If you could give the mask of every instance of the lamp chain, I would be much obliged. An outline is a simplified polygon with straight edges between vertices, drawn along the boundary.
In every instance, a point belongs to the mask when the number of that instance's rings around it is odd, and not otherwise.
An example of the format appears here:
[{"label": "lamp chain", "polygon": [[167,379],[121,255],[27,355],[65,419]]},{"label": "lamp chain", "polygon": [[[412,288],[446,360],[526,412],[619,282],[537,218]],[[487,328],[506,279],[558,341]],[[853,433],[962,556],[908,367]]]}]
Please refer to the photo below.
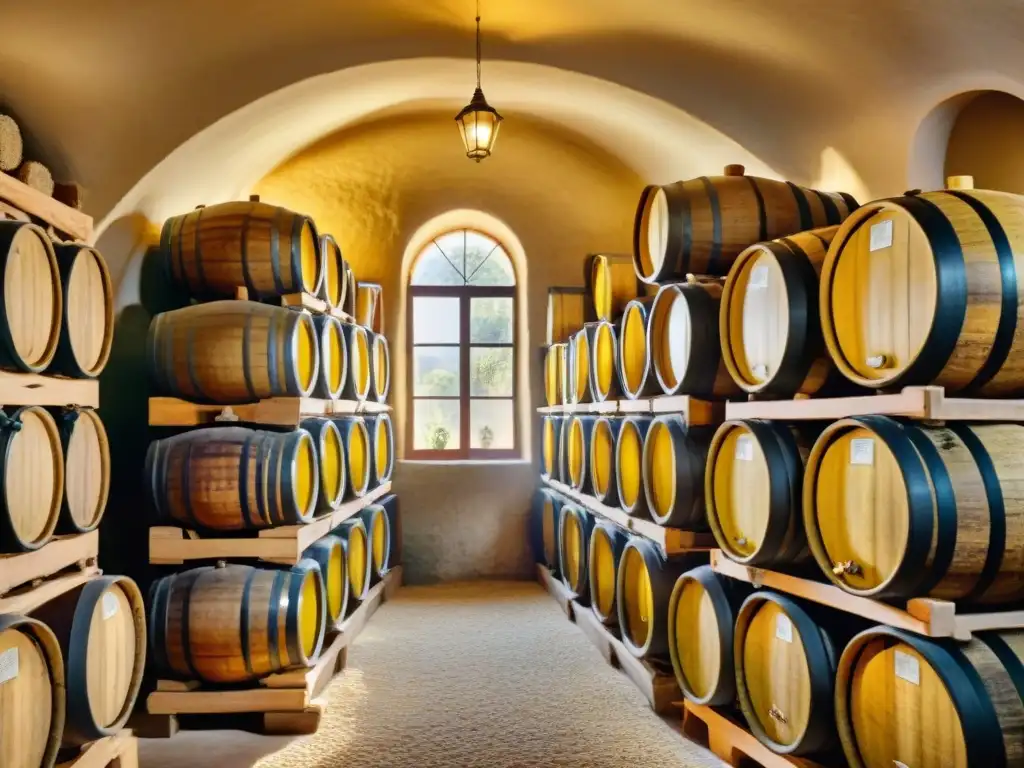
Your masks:
[{"label": "lamp chain", "polygon": [[478,90],[481,86],[481,47],[480,24],[480,0],[477,0],[476,29],[476,63],[477,85]]}]

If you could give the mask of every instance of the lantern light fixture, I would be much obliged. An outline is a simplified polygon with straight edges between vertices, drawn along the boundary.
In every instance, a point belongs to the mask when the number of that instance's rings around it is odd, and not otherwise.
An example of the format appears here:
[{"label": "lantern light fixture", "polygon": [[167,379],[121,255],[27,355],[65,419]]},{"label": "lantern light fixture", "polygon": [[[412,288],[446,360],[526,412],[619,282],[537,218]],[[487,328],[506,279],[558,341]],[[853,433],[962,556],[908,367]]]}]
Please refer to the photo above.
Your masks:
[{"label": "lantern light fixture", "polygon": [[476,31],[476,64],[477,84],[470,103],[459,112],[455,119],[459,127],[467,156],[477,162],[491,155],[503,117],[488,104],[481,88],[481,45],[479,0],[477,0]]}]

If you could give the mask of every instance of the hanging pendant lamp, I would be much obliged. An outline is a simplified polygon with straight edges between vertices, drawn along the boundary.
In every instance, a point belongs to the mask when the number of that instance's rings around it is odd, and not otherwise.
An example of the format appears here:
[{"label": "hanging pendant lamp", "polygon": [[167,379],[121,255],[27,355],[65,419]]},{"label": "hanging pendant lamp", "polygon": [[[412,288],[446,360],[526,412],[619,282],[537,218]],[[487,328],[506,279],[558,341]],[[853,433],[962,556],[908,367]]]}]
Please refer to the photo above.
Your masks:
[{"label": "hanging pendant lamp", "polygon": [[479,162],[491,154],[503,118],[495,109],[488,104],[481,88],[481,46],[479,0],[477,0],[476,31],[476,50],[477,84],[470,103],[459,112],[455,119],[459,126],[467,157]]}]

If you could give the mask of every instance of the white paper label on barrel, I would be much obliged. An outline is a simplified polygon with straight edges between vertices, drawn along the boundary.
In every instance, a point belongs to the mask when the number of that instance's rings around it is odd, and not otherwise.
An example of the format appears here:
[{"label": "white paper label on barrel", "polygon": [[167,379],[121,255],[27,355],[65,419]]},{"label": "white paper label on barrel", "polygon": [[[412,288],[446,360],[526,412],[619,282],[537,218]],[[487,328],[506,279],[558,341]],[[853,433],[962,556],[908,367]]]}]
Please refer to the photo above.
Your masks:
[{"label": "white paper label on barrel", "polygon": [[755,267],[751,270],[750,277],[748,284],[748,289],[763,289],[768,287],[769,277],[769,267],[766,265],[760,265]]},{"label": "white paper label on barrel", "polygon": [[851,439],[850,446],[850,463],[854,465],[873,465],[874,444],[874,440],[869,438]]},{"label": "white paper label on barrel", "polygon": [[102,611],[103,619],[107,620],[113,617],[118,612],[119,604],[116,595],[109,591],[104,593],[102,600]]},{"label": "white paper label on barrel", "polygon": [[791,619],[786,614],[779,614],[776,619],[776,623],[775,636],[779,639],[789,643],[793,643],[793,628]]},{"label": "white paper label on barrel", "polygon": [[919,662],[915,657],[903,652],[897,650],[894,652],[895,662],[895,673],[897,677],[915,685],[920,685],[920,667]]},{"label": "white paper label on barrel", "polygon": [[873,225],[870,230],[870,238],[869,251],[874,251],[886,248],[891,247],[893,240],[893,220],[886,220]]},{"label": "white paper label on barrel", "polygon": [[742,435],[737,438],[735,452],[735,459],[743,461],[753,461],[753,441],[751,435]]},{"label": "white paper label on barrel", "polygon": [[0,685],[16,678],[19,673],[19,653],[18,648],[11,648],[0,654]]},{"label": "white paper label on barrel", "polygon": [[906,764],[902,762],[897,760],[893,760],[893,765],[894,763],[895,768],[910,768]]}]

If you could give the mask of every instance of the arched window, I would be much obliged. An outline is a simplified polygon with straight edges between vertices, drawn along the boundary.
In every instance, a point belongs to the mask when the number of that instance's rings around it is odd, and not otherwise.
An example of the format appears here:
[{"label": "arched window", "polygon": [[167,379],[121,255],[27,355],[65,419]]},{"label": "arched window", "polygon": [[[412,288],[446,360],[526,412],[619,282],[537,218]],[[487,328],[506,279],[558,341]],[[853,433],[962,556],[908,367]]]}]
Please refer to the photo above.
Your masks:
[{"label": "arched window", "polygon": [[511,458],[520,455],[515,403],[517,374],[515,270],[507,253],[497,240],[481,232],[461,228],[433,238],[417,256],[411,271],[409,288],[408,337],[411,341],[410,396],[407,443],[411,459],[486,459]]}]

